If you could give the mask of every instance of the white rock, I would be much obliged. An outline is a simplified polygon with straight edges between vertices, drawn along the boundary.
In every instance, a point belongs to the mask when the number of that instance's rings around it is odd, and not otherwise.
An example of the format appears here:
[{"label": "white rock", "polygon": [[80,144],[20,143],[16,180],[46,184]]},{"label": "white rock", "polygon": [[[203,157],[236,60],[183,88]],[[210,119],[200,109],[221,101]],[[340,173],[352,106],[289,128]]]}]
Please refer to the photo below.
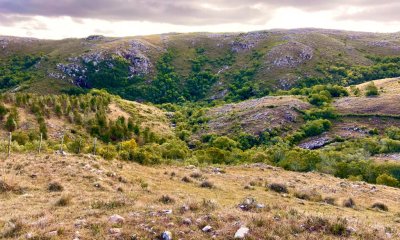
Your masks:
[{"label": "white rock", "polygon": [[208,225],[206,226],[201,230],[204,232],[210,232],[212,229],[212,227]]},{"label": "white rock", "polygon": [[52,232],[48,232],[46,235],[49,237],[57,236],[58,235],[58,231],[50,231]]},{"label": "white rock", "polygon": [[27,233],[25,236],[26,239],[32,239],[34,237],[33,233]]},{"label": "white rock", "polygon": [[161,238],[163,240],[172,240],[172,233],[170,231],[166,231],[162,233]]},{"label": "white rock", "polygon": [[241,227],[237,230],[237,231],[234,236],[235,239],[244,239],[248,233],[249,232],[249,228],[243,226]]},{"label": "white rock", "polygon": [[119,215],[115,214],[113,215],[109,218],[109,222],[115,224],[119,224],[124,223],[125,219]]},{"label": "white rock", "polygon": [[110,228],[109,231],[110,234],[113,235],[120,235],[122,232],[121,228]]}]

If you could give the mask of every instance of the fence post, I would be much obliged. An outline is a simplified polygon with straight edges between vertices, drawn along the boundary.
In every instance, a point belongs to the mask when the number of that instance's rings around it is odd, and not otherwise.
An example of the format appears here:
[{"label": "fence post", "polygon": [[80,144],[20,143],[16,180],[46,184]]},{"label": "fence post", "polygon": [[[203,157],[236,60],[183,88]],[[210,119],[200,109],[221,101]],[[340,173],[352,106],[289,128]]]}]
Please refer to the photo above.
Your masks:
[{"label": "fence post", "polygon": [[64,134],[63,132],[62,136],[60,148],[60,154],[64,153],[63,152],[63,148],[64,138]]},{"label": "fence post", "polygon": [[93,147],[93,155],[96,155],[96,144],[97,138],[94,138]]},{"label": "fence post", "polygon": [[78,150],[78,154],[80,154],[82,141],[82,138],[80,138],[79,141]]},{"label": "fence post", "polygon": [[40,133],[40,139],[38,152],[40,155],[41,151],[42,143],[43,134],[41,133]]},{"label": "fence post", "polygon": [[8,157],[10,157],[11,152],[11,148],[12,134],[13,133],[9,132],[8,147]]}]

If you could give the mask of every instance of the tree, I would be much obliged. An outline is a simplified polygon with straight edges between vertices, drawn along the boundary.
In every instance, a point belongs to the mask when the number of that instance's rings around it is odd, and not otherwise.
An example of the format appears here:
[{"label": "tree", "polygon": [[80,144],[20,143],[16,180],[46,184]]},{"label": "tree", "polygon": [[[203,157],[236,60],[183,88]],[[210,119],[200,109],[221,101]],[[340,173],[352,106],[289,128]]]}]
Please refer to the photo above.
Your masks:
[{"label": "tree", "polygon": [[385,173],[380,175],[376,178],[376,183],[385,185],[395,187],[399,185],[399,181],[395,178],[392,176],[388,174]]}]

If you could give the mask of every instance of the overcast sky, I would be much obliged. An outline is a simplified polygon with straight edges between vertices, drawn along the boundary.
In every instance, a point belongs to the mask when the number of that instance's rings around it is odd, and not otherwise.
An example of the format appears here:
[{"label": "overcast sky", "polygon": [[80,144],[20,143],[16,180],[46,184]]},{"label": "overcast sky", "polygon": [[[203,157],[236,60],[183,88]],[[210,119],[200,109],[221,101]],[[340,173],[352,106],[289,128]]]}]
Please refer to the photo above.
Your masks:
[{"label": "overcast sky", "polygon": [[377,32],[395,32],[400,31],[400,1],[396,0],[0,0],[0,35],[7,35],[57,39],[69,37],[83,37],[94,34],[113,36],[145,35],[150,34],[172,32],[225,32],[248,31],[278,28],[302,28],[307,27],[336,29]]}]

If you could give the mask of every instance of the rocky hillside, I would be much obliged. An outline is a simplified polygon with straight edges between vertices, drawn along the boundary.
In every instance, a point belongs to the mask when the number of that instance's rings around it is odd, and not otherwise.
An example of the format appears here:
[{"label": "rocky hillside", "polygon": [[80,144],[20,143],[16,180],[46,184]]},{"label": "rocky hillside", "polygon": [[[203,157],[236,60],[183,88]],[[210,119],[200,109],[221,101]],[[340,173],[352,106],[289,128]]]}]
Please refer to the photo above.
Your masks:
[{"label": "rocky hillside", "polygon": [[[84,89],[95,87],[107,89],[126,98],[137,100],[144,100],[161,103],[187,100],[220,99],[235,101],[264,96],[277,89],[286,89],[303,84],[310,85],[325,81],[346,85],[367,80],[400,75],[398,59],[382,59],[400,54],[400,45],[399,34],[384,34],[351,32],[315,29],[299,29],[295,30],[276,30],[242,33],[219,33],[169,34],[121,38],[112,38],[100,36],[90,36],[85,39],[67,39],[55,41],[12,37],[0,37],[0,88],[4,90],[55,93],[65,90],[76,91],[70,86],[77,86]],[[384,75],[379,71],[383,66],[386,70]]]}]

